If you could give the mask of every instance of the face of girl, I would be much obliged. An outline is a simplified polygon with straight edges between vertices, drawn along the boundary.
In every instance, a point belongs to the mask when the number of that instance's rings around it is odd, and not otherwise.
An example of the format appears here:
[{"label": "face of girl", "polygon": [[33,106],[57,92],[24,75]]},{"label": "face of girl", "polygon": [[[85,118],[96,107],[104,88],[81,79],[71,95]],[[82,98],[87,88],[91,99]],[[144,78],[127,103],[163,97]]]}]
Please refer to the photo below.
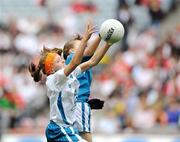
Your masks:
[{"label": "face of girl", "polygon": [[64,67],[65,66],[65,62],[64,58],[60,56],[57,54],[54,60],[53,68],[54,66],[53,70],[56,71]]}]

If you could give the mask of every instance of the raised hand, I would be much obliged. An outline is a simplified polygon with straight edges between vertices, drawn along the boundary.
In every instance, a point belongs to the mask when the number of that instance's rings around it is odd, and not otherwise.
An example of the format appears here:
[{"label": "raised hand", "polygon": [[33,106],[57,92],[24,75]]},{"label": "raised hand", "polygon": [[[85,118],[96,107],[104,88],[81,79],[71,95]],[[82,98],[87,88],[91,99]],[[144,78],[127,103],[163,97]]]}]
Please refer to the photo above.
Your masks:
[{"label": "raised hand", "polygon": [[89,40],[91,36],[95,31],[95,27],[97,26],[93,26],[92,22],[90,21],[89,20],[86,26],[84,37],[86,40]]}]

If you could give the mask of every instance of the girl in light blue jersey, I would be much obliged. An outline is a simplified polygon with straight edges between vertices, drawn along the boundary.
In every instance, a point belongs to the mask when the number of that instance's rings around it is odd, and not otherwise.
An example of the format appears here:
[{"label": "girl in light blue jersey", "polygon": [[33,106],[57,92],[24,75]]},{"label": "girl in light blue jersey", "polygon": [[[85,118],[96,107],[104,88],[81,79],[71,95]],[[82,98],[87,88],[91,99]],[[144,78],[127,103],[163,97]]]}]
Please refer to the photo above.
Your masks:
[{"label": "girl in light blue jersey", "polygon": [[[76,114],[75,112],[76,117],[76,121],[74,126],[77,127],[79,131],[81,136],[89,142],[92,142],[91,127],[91,109],[102,109],[104,103],[105,102],[98,99],[93,99],[89,100],[90,93],[90,89],[92,78],[92,70],[90,67],[89,69],[77,76],[77,78],[80,84],[78,94],[77,92],[76,109]],[[66,59],[65,63],[68,65],[71,61],[78,48],[78,44],[75,45],[77,46],[71,46],[72,44],[72,42],[80,42],[82,38],[79,34],[75,38],[65,43],[67,44],[64,45],[63,52],[64,58]],[[94,39],[85,50],[83,56],[82,63],[87,61],[91,58],[98,47],[101,40],[101,38],[99,35],[94,38]]]},{"label": "girl in light blue jersey", "polygon": [[[91,23],[89,23],[86,28],[86,31],[82,39],[79,43],[79,47],[73,57],[71,61],[68,65],[65,65],[65,62],[62,56],[58,55],[63,51],[59,50],[51,50],[43,49],[42,56],[37,67],[32,62],[29,67],[29,71],[36,82],[40,81],[41,77],[41,72],[48,76],[47,77],[46,81],[47,93],[49,98],[50,104],[50,122],[46,129],[46,137],[48,142],[84,142],[84,140],[78,135],[78,131],[72,126],[75,122],[75,100],[77,92],[78,92],[79,84],[78,80],[76,78],[78,75],[90,68],[98,64],[110,46],[108,43],[103,47],[96,50],[95,54],[91,58],[91,59],[84,63],[80,64],[83,57],[84,51],[88,41],[94,31],[94,29]],[[72,43],[74,47],[78,43]]]},{"label": "girl in light blue jersey", "polygon": [[[77,76],[77,78],[80,84],[78,94],[77,92],[76,109],[76,114],[75,112],[76,117],[76,121],[74,126],[78,128],[79,131],[81,136],[89,142],[92,142],[91,127],[91,108],[88,102],[90,94],[90,89],[92,78],[92,70],[90,67],[89,69]],[[68,64],[70,63],[76,51],[80,47],[76,46],[70,46],[72,42],[80,42],[82,38],[79,34],[75,38],[69,41],[64,45],[63,52],[64,58],[66,59],[65,63]],[[96,50],[101,40],[100,36],[96,36],[93,42],[87,47],[86,48],[83,55],[82,63],[88,61],[92,56]],[[103,102],[99,100],[100,108],[102,107],[103,103]]]}]

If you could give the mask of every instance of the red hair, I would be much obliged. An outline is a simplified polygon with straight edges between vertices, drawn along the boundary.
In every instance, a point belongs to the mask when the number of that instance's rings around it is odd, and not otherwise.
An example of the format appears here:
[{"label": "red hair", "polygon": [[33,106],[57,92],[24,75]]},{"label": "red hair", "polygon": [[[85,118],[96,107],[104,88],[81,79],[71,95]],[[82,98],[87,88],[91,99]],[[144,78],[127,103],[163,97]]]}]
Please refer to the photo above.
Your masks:
[{"label": "red hair", "polygon": [[58,55],[55,53],[49,52],[51,53],[48,53],[45,59],[44,64],[45,73],[48,75],[52,73],[53,66],[55,57]]}]

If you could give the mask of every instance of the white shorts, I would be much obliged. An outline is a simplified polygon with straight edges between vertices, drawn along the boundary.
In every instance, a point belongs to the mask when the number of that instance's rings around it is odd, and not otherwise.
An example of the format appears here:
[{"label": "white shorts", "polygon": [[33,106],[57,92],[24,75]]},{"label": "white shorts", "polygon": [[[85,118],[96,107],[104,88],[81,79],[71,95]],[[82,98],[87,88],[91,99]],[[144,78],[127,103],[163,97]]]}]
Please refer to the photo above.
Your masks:
[{"label": "white shorts", "polygon": [[74,125],[79,131],[80,132],[91,132],[91,109],[88,103],[84,102],[77,102],[76,105],[75,114],[76,120]]}]

